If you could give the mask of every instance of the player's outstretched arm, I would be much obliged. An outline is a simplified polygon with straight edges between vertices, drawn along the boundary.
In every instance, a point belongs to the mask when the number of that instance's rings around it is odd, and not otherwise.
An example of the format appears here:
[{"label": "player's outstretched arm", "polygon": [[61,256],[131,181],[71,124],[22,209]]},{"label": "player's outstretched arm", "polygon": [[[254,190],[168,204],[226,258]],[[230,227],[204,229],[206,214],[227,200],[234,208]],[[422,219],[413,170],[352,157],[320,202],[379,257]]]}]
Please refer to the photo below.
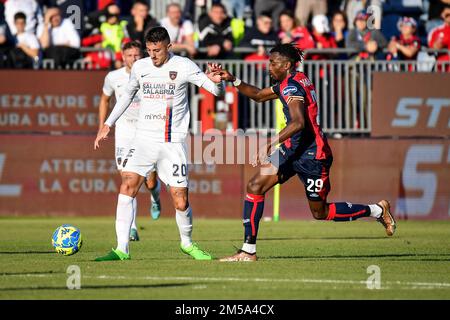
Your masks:
[{"label": "player's outstretched arm", "polygon": [[101,130],[105,122],[109,104],[110,100],[110,96],[106,95],[103,93],[102,93],[99,105],[99,131]]},{"label": "player's outstretched arm", "polygon": [[273,91],[271,87],[261,89],[246,83],[238,79],[226,70],[220,70],[221,80],[233,82],[233,85],[238,88],[239,91],[246,96],[257,102],[262,102],[276,99],[277,95]]},{"label": "player's outstretched arm", "polygon": [[105,140],[108,138],[108,135],[110,131],[110,127],[107,125],[103,125],[103,126],[99,131],[95,140],[94,145],[94,150],[100,149],[98,148],[100,147],[99,145],[100,141]]}]

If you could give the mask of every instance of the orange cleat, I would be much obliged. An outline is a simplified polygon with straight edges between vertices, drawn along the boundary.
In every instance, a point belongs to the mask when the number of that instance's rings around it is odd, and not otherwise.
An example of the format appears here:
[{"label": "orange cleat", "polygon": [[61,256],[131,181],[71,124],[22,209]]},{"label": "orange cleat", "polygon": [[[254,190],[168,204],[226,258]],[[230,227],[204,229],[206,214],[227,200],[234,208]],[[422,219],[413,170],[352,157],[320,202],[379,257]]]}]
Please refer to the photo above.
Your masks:
[{"label": "orange cleat", "polygon": [[390,203],[386,200],[381,200],[378,204],[382,209],[382,213],[381,217],[377,219],[385,228],[386,229],[386,233],[388,236],[392,236],[395,232],[396,228],[396,222],[393,216],[390,211]]},{"label": "orange cleat", "polygon": [[225,262],[237,262],[241,261],[246,262],[252,262],[257,261],[257,258],[256,253],[252,254],[246,252],[241,250],[240,249],[237,253],[231,256],[220,259],[220,261]]}]

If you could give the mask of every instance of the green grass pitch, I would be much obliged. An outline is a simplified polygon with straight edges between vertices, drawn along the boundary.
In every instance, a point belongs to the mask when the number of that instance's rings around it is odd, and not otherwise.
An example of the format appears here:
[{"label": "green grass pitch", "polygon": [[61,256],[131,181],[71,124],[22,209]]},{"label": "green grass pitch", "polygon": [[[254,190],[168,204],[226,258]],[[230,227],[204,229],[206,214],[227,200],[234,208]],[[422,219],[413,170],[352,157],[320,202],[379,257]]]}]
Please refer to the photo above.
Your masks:
[{"label": "green grass pitch", "polygon": [[[132,260],[100,263],[92,261],[96,256],[106,254],[115,244],[114,217],[95,218],[79,217],[51,218],[0,218],[0,299],[450,299],[450,221],[399,221],[395,237],[387,238],[380,224],[369,220],[344,223],[313,221],[301,221],[261,222],[258,246],[259,261],[255,263],[225,263],[217,261],[194,261],[179,250],[179,237],[174,218],[162,218],[156,221],[139,216],[141,242],[131,243]],[[241,220],[195,219],[194,224],[194,239],[217,258],[234,253],[233,245],[240,246],[243,238]],[[55,228],[65,222],[80,227],[84,240],[80,253],[68,257],[57,255],[51,246],[51,235]],[[68,275],[66,271],[69,265],[78,265],[81,271],[81,290],[68,290],[66,284]],[[372,265],[379,266],[381,273],[381,289],[368,289],[366,282],[370,275],[366,269]]]}]

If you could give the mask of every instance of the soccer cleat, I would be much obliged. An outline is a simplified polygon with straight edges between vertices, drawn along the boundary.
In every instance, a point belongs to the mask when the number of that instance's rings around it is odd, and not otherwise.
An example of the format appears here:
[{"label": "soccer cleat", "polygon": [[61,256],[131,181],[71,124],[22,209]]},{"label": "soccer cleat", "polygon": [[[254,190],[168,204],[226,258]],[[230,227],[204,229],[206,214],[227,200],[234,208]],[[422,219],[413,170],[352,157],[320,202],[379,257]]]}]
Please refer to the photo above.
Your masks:
[{"label": "soccer cleat", "polygon": [[157,220],[159,218],[161,211],[161,207],[160,200],[152,202],[150,210],[151,214],[153,220]]},{"label": "soccer cleat", "polygon": [[198,247],[198,244],[194,243],[192,245],[188,247],[184,247],[181,245],[180,244],[180,248],[182,252],[191,256],[196,260],[211,260],[214,258],[208,252],[204,251]]},{"label": "soccer cleat", "polygon": [[130,232],[130,236],[129,240],[132,241],[138,241],[140,240],[139,237],[137,230],[138,229],[132,228]]},{"label": "soccer cleat", "polygon": [[107,255],[96,258],[95,261],[107,261],[126,260],[130,260],[131,258],[130,254],[127,254],[116,249],[112,249],[112,251],[107,254]]},{"label": "soccer cleat", "polygon": [[221,262],[241,262],[239,261],[246,262],[252,262],[257,261],[257,258],[256,253],[252,254],[246,252],[242,250],[239,250],[237,253],[231,256],[220,259]]},{"label": "soccer cleat", "polygon": [[378,221],[384,226],[386,230],[386,235],[391,236],[395,233],[396,227],[396,222],[393,216],[390,211],[390,203],[386,200],[381,200],[378,204],[382,209],[382,215],[376,220]]}]

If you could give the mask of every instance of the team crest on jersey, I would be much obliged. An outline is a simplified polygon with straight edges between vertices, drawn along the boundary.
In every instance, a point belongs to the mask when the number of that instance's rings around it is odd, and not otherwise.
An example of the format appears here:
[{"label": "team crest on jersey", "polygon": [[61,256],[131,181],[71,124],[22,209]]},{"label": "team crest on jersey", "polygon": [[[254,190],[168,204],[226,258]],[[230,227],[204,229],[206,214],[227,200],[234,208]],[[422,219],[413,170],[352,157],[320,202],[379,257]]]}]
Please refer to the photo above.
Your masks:
[{"label": "team crest on jersey", "polygon": [[175,80],[177,76],[177,72],[175,71],[169,71],[169,75],[171,80]]},{"label": "team crest on jersey", "polygon": [[296,92],[297,92],[297,88],[294,86],[287,86],[287,87],[283,89],[282,93],[285,97],[287,95],[291,95]]}]

